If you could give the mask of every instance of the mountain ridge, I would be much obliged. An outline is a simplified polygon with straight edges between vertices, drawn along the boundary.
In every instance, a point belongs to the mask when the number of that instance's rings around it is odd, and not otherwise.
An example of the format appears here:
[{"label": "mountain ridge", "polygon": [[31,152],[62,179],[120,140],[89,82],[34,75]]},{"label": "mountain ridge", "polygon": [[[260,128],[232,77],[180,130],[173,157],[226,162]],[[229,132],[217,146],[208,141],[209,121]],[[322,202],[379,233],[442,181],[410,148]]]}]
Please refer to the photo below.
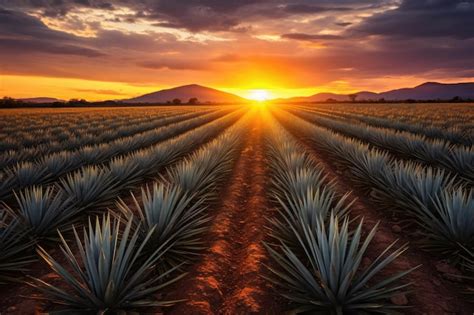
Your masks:
[{"label": "mountain ridge", "polygon": [[[415,100],[419,101],[438,100],[442,100],[446,101],[451,100],[456,97],[463,99],[474,99],[474,82],[450,83],[426,82],[411,88],[405,88],[395,89],[383,92],[377,93],[369,91],[363,91],[356,93],[352,93],[357,95],[356,100],[371,101],[375,101],[383,99],[387,101],[396,101]],[[326,101],[329,99],[333,99],[336,101],[349,101],[352,94],[320,93],[304,97],[296,97],[276,100],[276,101],[297,102],[317,102]]]},{"label": "mountain ridge", "polygon": [[196,98],[201,103],[239,103],[248,102],[248,100],[239,96],[212,88],[203,86],[198,84],[189,84],[185,85],[161,90],[149,93],[133,98],[122,100],[119,102],[128,103],[162,103],[171,102],[175,99],[180,99],[182,103],[188,102],[189,99]]}]

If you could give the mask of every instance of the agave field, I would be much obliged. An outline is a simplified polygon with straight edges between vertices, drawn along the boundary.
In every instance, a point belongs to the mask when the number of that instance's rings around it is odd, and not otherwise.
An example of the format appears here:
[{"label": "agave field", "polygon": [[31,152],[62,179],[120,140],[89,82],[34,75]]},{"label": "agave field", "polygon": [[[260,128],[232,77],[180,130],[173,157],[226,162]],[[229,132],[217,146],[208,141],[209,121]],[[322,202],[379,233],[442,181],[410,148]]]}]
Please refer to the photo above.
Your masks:
[{"label": "agave field", "polygon": [[474,105],[465,104],[349,104],[283,105],[259,104],[240,106],[176,106],[64,109],[13,109],[0,111],[0,314],[66,313],[71,314],[277,314],[294,313],[317,314],[474,314]]}]

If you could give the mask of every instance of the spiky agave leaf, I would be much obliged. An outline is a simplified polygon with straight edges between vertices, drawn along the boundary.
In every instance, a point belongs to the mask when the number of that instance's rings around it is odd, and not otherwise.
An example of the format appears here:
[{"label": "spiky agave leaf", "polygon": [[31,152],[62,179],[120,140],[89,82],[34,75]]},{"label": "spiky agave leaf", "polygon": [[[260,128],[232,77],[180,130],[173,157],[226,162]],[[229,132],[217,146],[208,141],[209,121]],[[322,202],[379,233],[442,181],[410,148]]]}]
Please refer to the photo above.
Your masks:
[{"label": "spiky agave leaf", "polygon": [[472,190],[468,191],[462,188],[443,192],[440,196],[435,196],[431,207],[426,205],[421,205],[417,213],[420,222],[424,223],[424,228],[423,232],[427,238],[426,248],[438,252],[451,258],[456,262],[462,261],[462,257],[466,257],[474,248],[474,196]]},{"label": "spiky agave leaf", "polygon": [[88,229],[83,229],[83,242],[77,231],[73,229],[77,246],[79,251],[78,258],[60,233],[62,244],[61,249],[71,269],[67,269],[40,247],[37,252],[70,289],[67,290],[33,277],[31,284],[45,294],[47,299],[57,304],[63,305],[72,309],[93,312],[103,314],[143,307],[172,305],[174,301],[161,301],[149,296],[183,276],[175,277],[164,283],[160,281],[175,269],[157,275],[154,271],[155,264],[166,251],[170,244],[166,243],[155,250],[143,262],[139,258],[153,231],[149,232],[141,244],[137,243],[139,231],[132,231],[132,220],[128,221],[125,227],[121,233],[120,219],[111,220],[109,215],[104,215],[101,222],[96,218],[95,226],[89,221]]},{"label": "spiky agave leaf", "polygon": [[25,236],[27,232],[22,226],[20,222],[7,211],[1,208],[0,213],[0,283],[17,280],[15,273],[20,272],[24,272],[28,270],[27,265],[36,260],[34,254],[34,242],[28,240]]},{"label": "spiky agave leaf", "polygon": [[361,269],[361,263],[367,249],[376,232],[376,226],[371,230],[366,239],[362,241],[362,220],[354,232],[349,231],[349,221],[346,217],[340,225],[338,217],[331,215],[328,227],[321,219],[314,231],[306,227],[304,235],[298,239],[304,250],[304,257],[298,257],[285,243],[280,246],[282,253],[267,245],[267,249],[281,268],[271,269],[273,276],[269,279],[283,290],[282,295],[295,305],[295,312],[325,312],[333,314],[340,314],[348,312],[364,312],[389,313],[400,307],[392,304],[387,300],[392,296],[398,294],[409,286],[409,284],[398,284],[398,280],[416,268],[397,273],[378,282],[373,282],[373,277],[400,256],[407,248],[406,246],[393,250],[394,242],[390,245],[366,268]]},{"label": "spiky agave leaf", "polygon": [[153,251],[167,243],[172,244],[164,257],[167,262],[172,265],[176,265],[188,260],[190,255],[196,255],[201,246],[200,234],[204,231],[206,223],[210,220],[202,213],[206,208],[203,204],[202,199],[195,198],[195,196],[190,194],[184,193],[179,186],[169,186],[162,183],[154,182],[151,192],[148,186],[141,189],[141,202],[132,193],[133,207],[129,207],[123,200],[120,200],[117,205],[119,211],[127,217],[132,217],[134,212],[138,214],[135,221],[140,230],[142,239],[149,235],[149,240],[146,249],[148,251]]},{"label": "spiky agave leaf", "polygon": [[24,228],[28,230],[28,237],[37,240],[43,238],[56,238],[57,230],[73,223],[81,209],[72,206],[72,198],[68,198],[58,191],[52,186],[45,188],[41,186],[32,186],[22,191],[15,195],[19,207],[16,211],[7,206],[6,208],[11,214],[17,218]]}]

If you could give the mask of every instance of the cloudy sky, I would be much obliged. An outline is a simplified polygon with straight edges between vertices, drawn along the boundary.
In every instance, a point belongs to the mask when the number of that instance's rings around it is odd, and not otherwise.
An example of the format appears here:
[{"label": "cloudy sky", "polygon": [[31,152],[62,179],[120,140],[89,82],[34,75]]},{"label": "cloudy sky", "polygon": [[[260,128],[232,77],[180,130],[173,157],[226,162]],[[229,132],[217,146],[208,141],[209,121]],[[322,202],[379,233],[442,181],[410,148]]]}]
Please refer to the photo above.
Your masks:
[{"label": "cloudy sky", "polygon": [[0,0],[0,94],[15,97],[49,96],[67,99],[77,97],[93,100],[124,98],[174,86],[195,83],[214,87],[246,96],[251,89],[269,89],[273,97],[315,94],[322,91],[349,92],[361,90],[381,91],[388,89],[416,85],[428,80],[445,82],[474,81],[474,0],[218,0]]}]

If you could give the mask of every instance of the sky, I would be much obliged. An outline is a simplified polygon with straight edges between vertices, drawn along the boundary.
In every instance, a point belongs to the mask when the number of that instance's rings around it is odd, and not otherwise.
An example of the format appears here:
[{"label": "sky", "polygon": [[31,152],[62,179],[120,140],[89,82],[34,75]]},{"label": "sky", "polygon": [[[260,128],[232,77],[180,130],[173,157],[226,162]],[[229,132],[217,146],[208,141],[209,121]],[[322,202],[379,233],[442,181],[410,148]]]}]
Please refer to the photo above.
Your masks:
[{"label": "sky", "polygon": [[19,98],[28,97],[84,98],[88,100],[122,99],[176,86],[195,83],[227,91],[246,97],[256,89],[266,89],[271,97],[305,96],[321,92],[348,93],[365,90],[378,92],[395,88],[416,86],[426,81],[453,82],[474,81],[474,0],[216,0],[0,0],[0,95]]}]

